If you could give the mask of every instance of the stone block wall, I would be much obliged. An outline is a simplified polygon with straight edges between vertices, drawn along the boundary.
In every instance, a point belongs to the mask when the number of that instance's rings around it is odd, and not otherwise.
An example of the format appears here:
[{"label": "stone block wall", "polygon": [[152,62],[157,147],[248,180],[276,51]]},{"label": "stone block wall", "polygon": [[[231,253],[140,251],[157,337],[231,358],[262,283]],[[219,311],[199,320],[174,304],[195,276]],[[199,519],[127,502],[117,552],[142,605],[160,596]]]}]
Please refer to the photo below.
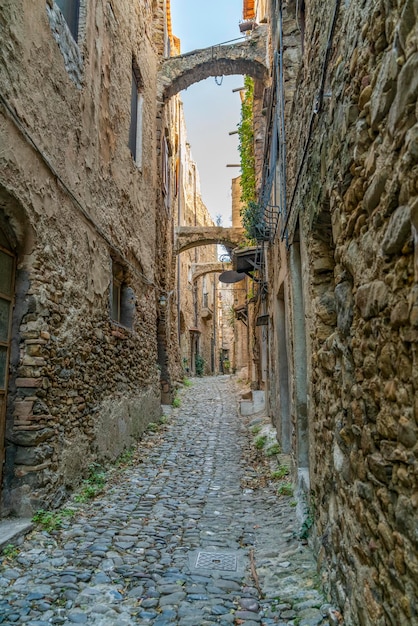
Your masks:
[{"label": "stone block wall", "polygon": [[[288,158],[288,210],[287,232],[291,249],[300,237],[302,267],[304,318],[306,326],[307,406],[307,435],[301,431],[294,394],[292,400],[294,459],[298,465],[297,442],[305,435],[309,444],[310,514],[315,520],[315,538],[323,579],[331,596],[344,610],[345,622],[352,626],[410,625],[418,622],[417,589],[418,560],[417,527],[418,426],[417,421],[417,305],[416,222],[418,191],[418,105],[418,18],[416,2],[412,1],[305,3],[303,49],[291,107],[286,119]],[[283,268],[291,268],[291,253],[282,247],[272,291],[279,291]],[[294,336],[288,342],[292,379],[301,365],[295,361]],[[295,324],[291,296],[288,301],[291,326]]]},{"label": "stone block wall", "polygon": [[[156,265],[157,206],[156,111],[156,75],[165,33],[163,4],[146,2],[82,3],[80,37],[75,43],[53,1],[4,1],[0,8],[1,51],[0,74],[0,221],[12,235],[17,264],[6,430],[6,459],[2,489],[2,512],[29,515],[38,508],[57,505],[79,483],[91,461],[108,462],[140,436],[149,421],[155,421],[161,413],[157,349],[157,307],[161,284]],[[128,147],[133,66],[138,70],[143,101],[142,166],[138,167]],[[117,321],[111,306],[115,288],[114,264],[121,268],[123,286],[129,299],[129,320]],[[76,50],[78,74],[74,74],[69,48]],[[154,40],[154,27],[162,36]]]},{"label": "stone block wall", "polygon": [[[112,460],[141,435],[149,421],[157,419],[160,415],[155,342],[155,298],[152,288],[133,272],[130,283],[136,298],[133,329],[127,329],[112,321],[109,314],[111,263],[107,247],[97,243],[93,249],[81,238],[77,251],[86,262],[77,264],[77,274],[72,274],[61,255],[62,232],[50,228],[51,240],[37,251],[36,258],[25,273],[30,283],[15,314],[16,323],[21,313],[11,361],[11,376],[9,392],[9,415],[6,436],[7,465],[13,465],[13,475],[7,478],[8,487],[4,493],[6,509],[26,514],[50,504],[58,504],[79,482],[91,462],[106,462]],[[86,285],[93,275],[101,281],[102,294],[95,293],[93,302],[86,299]],[[77,235],[68,224],[67,236],[69,241],[77,240]],[[102,263],[99,276],[98,264]]]}]

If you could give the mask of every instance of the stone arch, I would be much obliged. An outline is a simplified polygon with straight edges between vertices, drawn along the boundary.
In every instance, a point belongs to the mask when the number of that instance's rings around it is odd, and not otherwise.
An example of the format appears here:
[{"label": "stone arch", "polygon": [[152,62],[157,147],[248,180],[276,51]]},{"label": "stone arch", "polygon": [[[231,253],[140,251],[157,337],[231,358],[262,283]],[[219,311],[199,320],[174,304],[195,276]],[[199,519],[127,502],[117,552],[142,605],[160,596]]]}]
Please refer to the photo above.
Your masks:
[{"label": "stone arch", "polygon": [[234,249],[243,238],[244,228],[203,227],[179,227],[177,232],[175,253],[178,254],[192,248],[200,246],[218,244],[223,245],[229,249]]},{"label": "stone arch", "polygon": [[258,27],[251,37],[242,42],[226,45],[218,45],[203,49],[199,49],[191,52],[164,60],[159,74],[159,95],[161,100],[165,101],[193,84],[210,77],[226,75],[247,75],[262,82],[267,81],[268,71],[266,61],[266,28]]},{"label": "stone arch", "polygon": [[232,263],[213,262],[215,263],[210,263],[194,264],[192,267],[192,280],[193,282],[197,280],[201,277],[208,274],[218,273],[222,273],[222,272],[232,268]]}]

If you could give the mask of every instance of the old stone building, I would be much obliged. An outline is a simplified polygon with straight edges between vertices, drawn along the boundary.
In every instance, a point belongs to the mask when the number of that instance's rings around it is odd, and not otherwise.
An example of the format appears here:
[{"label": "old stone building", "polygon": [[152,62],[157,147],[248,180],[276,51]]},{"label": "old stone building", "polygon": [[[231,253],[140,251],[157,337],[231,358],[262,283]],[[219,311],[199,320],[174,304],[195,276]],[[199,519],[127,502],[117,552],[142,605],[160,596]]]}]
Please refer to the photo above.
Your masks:
[{"label": "old stone building", "polygon": [[[416,0],[244,1],[243,42],[180,55],[179,42],[172,36],[168,1],[5,0],[0,7],[0,306],[0,380],[1,514],[30,515],[35,508],[57,506],[77,484],[90,463],[113,459],[160,415],[160,403],[172,402],[175,382],[196,371],[196,357],[202,355],[206,373],[222,371],[225,359],[238,371],[245,371],[253,387],[266,391],[268,409],[283,451],[291,456],[301,522],[310,530],[326,592],[342,609],[347,626],[408,626],[418,623],[417,467],[418,215],[418,6]],[[197,173],[187,142],[179,91],[207,77],[222,74],[246,74],[254,79],[253,125],[257,220],[256,244],[233,250],[234,269],[248,277],[232,286],[224,299],[217,278],[217,243],[234,249],[242,235],[235,202],[233,229],[223,229],[212,224],[200,196]],[[229,335],[224,324],[232,308],[236,315]]]},{"label": "old stone building", "polygon": [[[40,0],[34,1],[3,1],[0,8],[0,127],[1,367],[1,512],[28,515],[37,508],[57,505],[75,487],[92,461],[101,462],[114,458],[141,435],[148,422],[157,420],[160,414],[160,385],[165,355],[158,341],[166,272],[160,252],[166,229],[174,231],[169,181],[174,175],[159,165],[161,160],[169,159],[167,141],[161,127],[172,127],[172,106],[161,120],[157,97],[157,75],[160,61],[175,43],[163,0],[153,2]],[[176,376],[174,351],[172,378]]]},{"label": "old stone building", "polygon": [[159,419],[162,403],[172,402],[176,384],[188,373],[195,374],[199,358],[202,373],[219,372],[219,322],[215,274],[195,271],[204,264],[217,262],[216,242],[189,249],[179,254],[175,243],[180,226],[214,226],[201,198],[198,173],[188,145],[181,100],[176,93],[166,102],[161,101],[159,74],[162,60],[180,52],[180,42],[172,33],[168,1],[71,2],[50,0],[33,3],[4,2],[0,10],[1,42],[1,148],[0,152],[2,317],[1,356],[1,514],[29,515],[39,507],[57,506],[80,481],[92,462],[104,463],[115,458],[143,432],[149,422]]},{"label": "old stone building", "polygon": [[[213,273],[200,273],[195,270],[217,262],[217,253],[216,244],[208,246],[196,246],[178,254],[178,269],[176,280],[180,354],[182,364],[185,374],[198,375],[215,372],[215,361],[214,361],[216,334],[215,326],[216,320],[215,277]],[[206,208],[201,198],[199,177],[195,163],[191,160],[190,145],[185,143],[184,149],[186,154],[186,166],[185,170],[188,174],[181,192],[184,199],[178,203],[183,212],[178,216],[178,226],[206,227],[215,225]]]},{"label": "old stone building", "polygon": [[267,226],[257,245],[267,256],[259,272],[269,289],[262,306],[269,317],[267,346],[259,339],[258,348],[268,363],[268,407],[284,451],[292,455],[295,481],[299,490],[299,513],[306,526],[310,526],[324,583],[331,598],[344,610],[345,623],[354,626],[418,624],[417,481],[418,474],[417,375],[417,322],[418,74],[418,4],[414,1],[289,2],[243,2],[252,27],[268,22],[270,78],[263,96],[265,119],[263,169],[258,187],[258,201]]},{"label": "old stone building", "polygon": [[[163,402],[170,403],[173,397],[173,383],[188,375],[199,375],[218,372],[216,354],[219,350],[217,330],[216,283],[217,279],[213,271],[213,266],[218,264],[218,252],[215,240],[209,243],[189,241],[182,247],[178,240],[180,232],[189,229],[205,233],[207,229],[212,229],[216,226],[201,198],[199,174],[192,156],[180,97],[177,93],[165,103],[160,103],[161,137],[160,144],[162,185],[162,203],[168,210],[160,217],[163,227],[159,229],[161,240],[159,248],[162,252],[155,261],[160,265],[160,274],[164,283],[160,308],[159,347],[163,371],[162,380]],[[180,42],[171,35],[171,50],[179,54]]]},{"label": "old stone building", "polygon": [[[232,340],[233,333],[228,324],[228,308],[235,304],[234,298],[229,305],[229,296],[223,300],[222,287],[217,286],[217,278],[212,276],[225,270],[221,262],[205,271],[199,266],[209,263],[209,259],[199,261],[201,246],[224,245],[230,250],[239,244],[242,237],[243,230],[237,221],[231,230],[220,227],[208,227],[206,218],[195,226],[193,210],[188,221],[181,214],[176,234],[176,249],[180,254],[177,263],[179,268],[183,258],[188,266],[195,257],[196,262],[192,263],[192,274],[202,279],[202,294],[208,294],[206,299],[211,300],[211,307],[202,306],[203,315],[194,313],[194,320],[200,320],[200,324],[192,326],[190,334],[185,318],[185,311],[179,309],[178,296],[181,296],[182,287],[176,284],[177,297],[170,293],[170,285],[175,284],[175,272],[165,273],[167,280],[167,293],[171,295],[169,316],[172,321],[175,317],[174,309],[178,309],[178,331],[173,331],[162,341],[165,363],[163,374],[164,386],[170,389],[169,378],[175,364],[169,358],[176,350],[176,343],[181,342],[184,363],[192,373],[194,356],[201,347],[208,355],[209,348],[205,336],[209,339],[208,330],[212,327],[212,335],[210,339],[210,360],[205,358],[205,373],[223,371],[223,360],[227,361],[231,370],[231,361],[236,353]],[[248,74],[258,78],[261,87],[266,74],[266,41],[264,33],[255,34],[250,42],[246,41],[235,44],[220,45],[168,58],[163,62],[159,76],[158,97],[162,107],[162,117],[172,107],[178,93],[183,89],[210,76],[217,76],[221,74]],[[184,269],[185,273],[180,280],[180,285],[187,285],[186,275],[188,271]],[[168,260],[170,253],[168,247],[168,255],[163,260],[165,267],[169,266]],[[178,145],[179,133],[177,137],[172,139],[171,145]],[[184,255],[189,250],[188,260]],[[167,126],[165,133],[171,134]],[[184,192],[180,188],[180,196]],[[169,235],[165,240],[169,242]]]}]

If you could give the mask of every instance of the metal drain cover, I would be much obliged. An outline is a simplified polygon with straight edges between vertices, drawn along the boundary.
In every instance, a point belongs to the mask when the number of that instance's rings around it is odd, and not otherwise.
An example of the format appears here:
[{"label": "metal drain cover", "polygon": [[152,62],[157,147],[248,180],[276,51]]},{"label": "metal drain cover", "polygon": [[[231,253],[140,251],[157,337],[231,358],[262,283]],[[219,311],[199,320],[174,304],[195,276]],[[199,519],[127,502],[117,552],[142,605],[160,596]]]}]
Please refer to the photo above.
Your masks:
[{"label": "metal drain cover", "polygon": [[205,552],[199,552],[196,561],[195,567],[200,568],[217,570],[228,571],[237,571],[237,558],[235,555],[223,553]]}]

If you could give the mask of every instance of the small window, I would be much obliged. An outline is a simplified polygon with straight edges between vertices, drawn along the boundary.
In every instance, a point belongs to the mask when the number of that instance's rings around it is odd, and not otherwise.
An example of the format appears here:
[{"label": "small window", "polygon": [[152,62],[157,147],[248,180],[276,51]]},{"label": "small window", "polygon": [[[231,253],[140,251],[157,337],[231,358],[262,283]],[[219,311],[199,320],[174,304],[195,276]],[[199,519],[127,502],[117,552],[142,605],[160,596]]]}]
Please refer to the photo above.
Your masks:
[{"label": "small window", "polygon": [[64,17],[71,33],[75,41],[78,40],[79,18],[80,4],[80,0],[55,0],[56,3]]},{"label": "small window", "polygon": [[113,321],[127,328],[132,328],[134,323],[135,303],[135,295],[133,289],[126,283],[126,273],[122,265],[116,262],[112,262],[112,278],[111,301],[111,317]]},{"label": "small window", "polygon": [[299,7],[298,19],[300,31],[301,39],[301,49],[302,55],[304,54],[305,40],[306,19],[306,15],[305,0],[301,0]]},{"label": "small window", "polygon": [[162,141],[162,146],[161,150],[162,158],[162,189],[163,193],[167,198],[169,187],[169,151],[167,139],[164,135]]},{"label": "small window", "polygon": [[142,136],[143,114],[143,96],[140,90],[141,88],[141,82],[139,72],[133,64],[132,71],[131,100],[131,118],[129,134],[129,147],[132,155],[138,167],[142,167]]}]

